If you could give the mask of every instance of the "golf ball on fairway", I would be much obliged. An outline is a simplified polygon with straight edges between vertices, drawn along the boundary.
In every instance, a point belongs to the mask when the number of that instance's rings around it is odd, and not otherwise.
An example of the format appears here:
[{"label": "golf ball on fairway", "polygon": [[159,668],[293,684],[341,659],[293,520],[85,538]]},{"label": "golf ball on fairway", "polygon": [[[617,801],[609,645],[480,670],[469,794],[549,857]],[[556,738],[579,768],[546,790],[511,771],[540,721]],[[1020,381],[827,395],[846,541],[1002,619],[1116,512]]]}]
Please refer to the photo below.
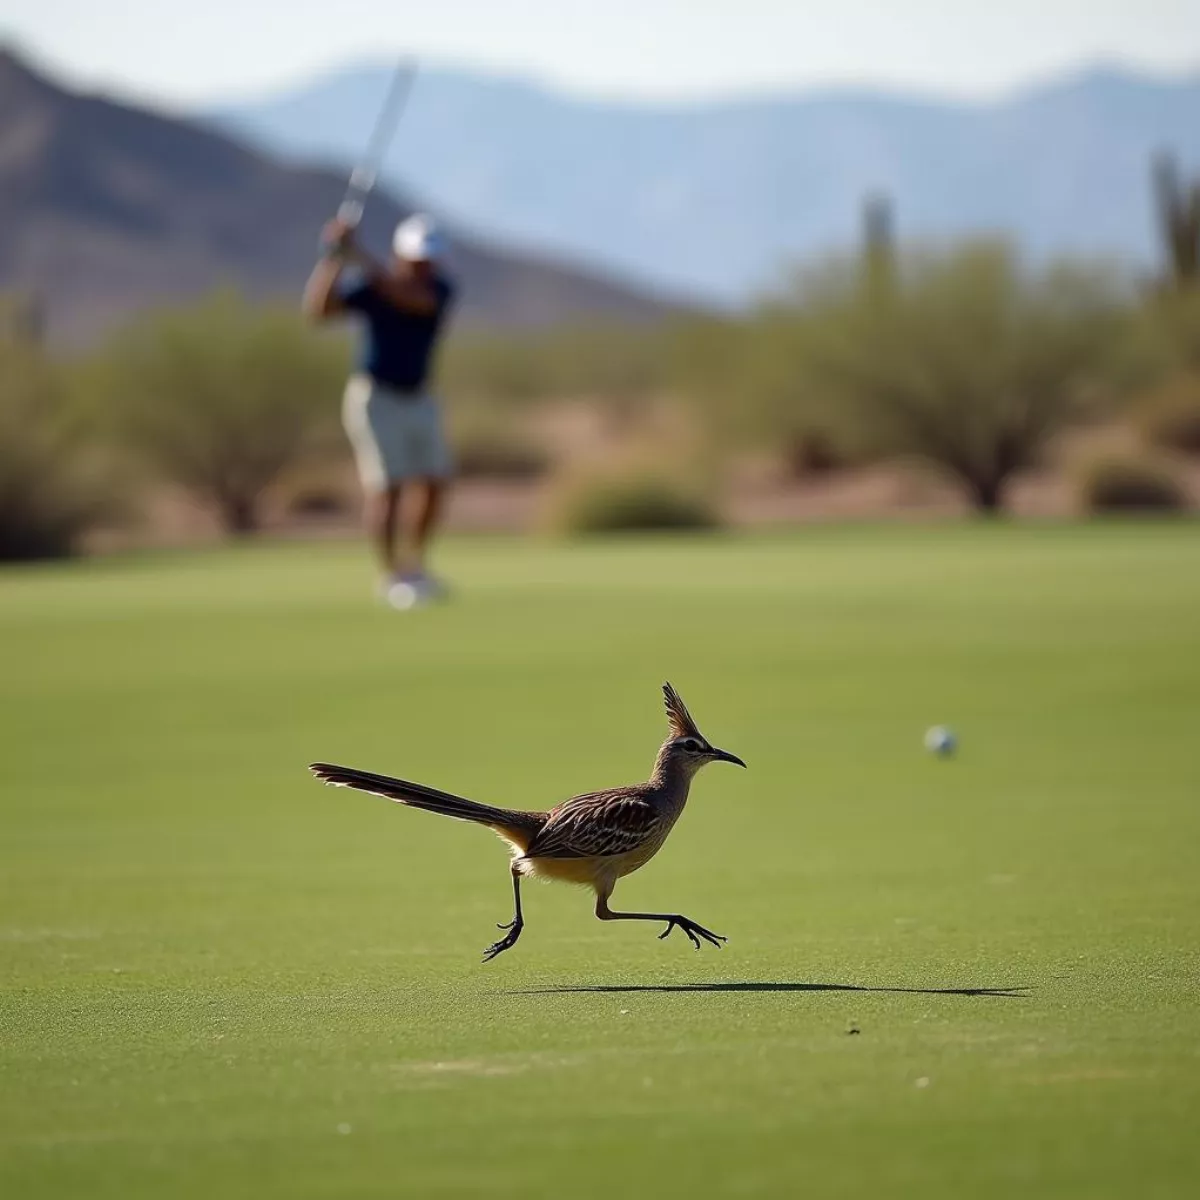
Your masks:
[{"label": "golf ball on fairway", "polygon": [[924,742],[926,749],[930,752],[944,757],[953,753],[956,747],[956,738],[952,731],[941,725],[929,728],[925,735]]}]

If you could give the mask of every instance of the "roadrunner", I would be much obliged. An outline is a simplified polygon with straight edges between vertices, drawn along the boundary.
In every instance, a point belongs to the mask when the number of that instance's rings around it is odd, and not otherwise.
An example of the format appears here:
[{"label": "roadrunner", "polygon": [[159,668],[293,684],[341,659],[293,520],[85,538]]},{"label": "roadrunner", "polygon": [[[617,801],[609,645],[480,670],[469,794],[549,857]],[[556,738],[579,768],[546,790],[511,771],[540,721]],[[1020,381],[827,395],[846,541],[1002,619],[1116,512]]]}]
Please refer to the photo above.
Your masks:
[{"label": "roadrunner", "polygon": [[406,780],[323,763],[309,765],[315,777],[329,784],[354,788],[412,807],[488,826],[510,845],[515,912],[512,921],[497,926],[507,933],[483,952],[486,963],[516,944],[524,927],[520,888],[522,876],[535,876],[591,886],[596,893],[595,915],[602,920],[640,920],[666,923],[660,939],[679,927],[699,950],[702,939],[717,947],[727,940],[679,913],[614,912],[608,905],[618,879],[642,867],[657,853],[685,807],[693,775],[708,762],[723,761],[745,766],[741,758],[715,747],[703,736],[674,688],[668,682],[663,689],[670,734],[659,749],[650,780],[638,785],[578,795],[543,813],[491,807]]}]

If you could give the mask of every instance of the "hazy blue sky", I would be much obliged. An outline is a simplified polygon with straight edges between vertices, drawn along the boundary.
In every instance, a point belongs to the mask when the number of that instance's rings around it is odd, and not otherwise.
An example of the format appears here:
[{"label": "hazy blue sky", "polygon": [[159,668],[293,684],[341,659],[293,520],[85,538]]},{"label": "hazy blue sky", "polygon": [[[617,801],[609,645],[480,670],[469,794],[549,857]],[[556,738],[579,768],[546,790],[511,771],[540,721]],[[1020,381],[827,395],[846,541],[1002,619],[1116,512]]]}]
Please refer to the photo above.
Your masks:
[{"label": "hazy blue sky", "polygon": [[522,74],[591,94],[665,99],[840,82],[882,83],[962,95],[986,96],[1100,57],[1171,72],[1200,68],[1200,0],[476,0],[0,0],[0,31],[77,80],[182,105],[268,90],[345,62],[407,49],[437,60]]}]

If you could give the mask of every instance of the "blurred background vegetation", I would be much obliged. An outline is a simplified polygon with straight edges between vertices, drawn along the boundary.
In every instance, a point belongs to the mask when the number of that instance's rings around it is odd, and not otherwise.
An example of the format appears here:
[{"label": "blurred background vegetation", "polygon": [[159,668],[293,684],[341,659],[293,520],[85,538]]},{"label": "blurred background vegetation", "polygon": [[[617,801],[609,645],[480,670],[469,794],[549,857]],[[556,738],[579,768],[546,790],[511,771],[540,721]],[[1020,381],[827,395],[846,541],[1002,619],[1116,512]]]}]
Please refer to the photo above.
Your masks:
[{"label": "blurred background vegetation", "polygon": [[[523,333],[453,332],[442,352],[439,378],[458,452],[462,487],[498,523],[570,534],[620,529],[704,529],[772,512],[765,495],[819,497],[875,478],[908,481],[885,497],[933,495],[984,515],[1012,509],[1015,486],[1039,473],[1054,480],[1070,511],[1185,510],[1195,504],[1200,453],[1200,190],[1164,159],[1154,169],[1165,268],[1156,280],[1135,279],[1111,263],[1074,260],[1033,267],[1003,240],[913,247],[896,241],[886,200],[867,202],[859,251],[802,266],[747,312],[679,317],[656,325],[567,327]],[[290,308],[257,305],[226,289],[198,303],[144,319],[84,355],[64,360],[43,350],[36,314],[16,296],[7,303],[0,340],[0,558],[60,556],[115,540],[175,536],[184,528],[236,536],[319,521],[353,523],[358,497],[339,423],[339,396],[352,357],[348,331],[314,331]]]}]

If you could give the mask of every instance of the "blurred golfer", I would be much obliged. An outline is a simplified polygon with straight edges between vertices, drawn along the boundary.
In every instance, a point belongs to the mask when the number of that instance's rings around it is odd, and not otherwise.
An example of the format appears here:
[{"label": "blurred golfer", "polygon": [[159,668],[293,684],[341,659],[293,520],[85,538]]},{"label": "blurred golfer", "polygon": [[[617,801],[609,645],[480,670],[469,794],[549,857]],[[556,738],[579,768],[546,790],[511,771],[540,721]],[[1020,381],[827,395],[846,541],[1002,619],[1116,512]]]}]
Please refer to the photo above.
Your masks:
[{"label": "blurred golfer", "polygon": [[[417,213],[395,228],[390,262],[381,267],[356,245],[353,228],[336,219],[324,228],[323,253],[306,286],[302,308],[312,320],[325,320],[353,313],[362,320],[363,334],[358,364],[343,394],[343,423],[353,449],[365,499],[365,519],[384,571],[382,594],[396,608],[409,608],[444,595],[444,588],[426,570],[426,553],[453,469],[438,403],[426,386],[436,342],[456,291],[440,265],[445,246],[441,235],[428,217]],[[350,277],[342,277],[347,264],[358,269]],[[401,501],[410,490],[414,497]]]}]

